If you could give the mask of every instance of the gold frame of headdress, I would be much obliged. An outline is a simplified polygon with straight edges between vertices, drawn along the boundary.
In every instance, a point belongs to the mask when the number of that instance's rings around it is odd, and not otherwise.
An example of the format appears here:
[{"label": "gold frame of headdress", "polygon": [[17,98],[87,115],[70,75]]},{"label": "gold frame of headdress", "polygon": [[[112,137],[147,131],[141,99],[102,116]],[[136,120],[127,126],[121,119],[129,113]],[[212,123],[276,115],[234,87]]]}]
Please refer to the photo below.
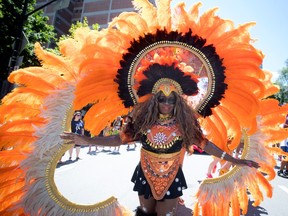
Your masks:
[{"label": "gold frame of headdress", "polygon": [[[118,208],[118,200],[113,196],[109,197],[102,201],[98,202],[94,204],[79,204],[71,201],[64,197],[58,189],[55,183],[54,178],[56,167],[60,159],[66,151],[70,149],[71,145],[67,144],[66,145],[64,141],[63,145],[57,146],[49,151],[54,152],[51,157],[46,166],[45,173],[45,184],[46,190],[49,196],[53,201],[56,204],[66,212],[62,215],[80,214],[82,215],[84,213],[90,215],[94,215],[98,213],[101,215],[106,212],[112,212],[109,210],[114,209],[116,212]],[[71,106],[67,110],[64,117],[62,121],[62,126],[65,131],[70,131],[71,125],[70,121],[73,117],[74,111]]]},{"label": "gold frame of headdress", "polygon": [[58,148],[56,153],[52,159],[48,162],[46,169],[46,176],[45,174],[46,183],[45,185],[48,193],[50,197],[56,204],[60,206],[64,209],[68,211],[73,213],[80,212],[86,212],[88,213],[97,212],[102,209],[106,208],[111,205],[117,202],[116,198],[112,196],[103,201],[90,205],[84,205],[75,203],[70,201],[63,196],[59,191],[55,183],[54,178],[56,167],[58,162],[61,157],[67,150],[71,148],[71,146],[67,144],[64,144]]},{"label": "gold frame of headdress", "polygon": [[[169,78],[161,78],[155,83],[152,90],[152,94],[156,94],[159,90],[160,86],[165,86],[164,89],[160,90],[164,93],[164,95],[168,96],[172,91],[177,91],[178,94],[183,94],[183,91],[179,83]],[[172,88],[171,86],[172,84]]]},{"label": "gold frame of headdress", "polygon": [[[206,94],[201,101],[196,107],[195,109],[199,112],[201,112],[207,104],[213,95],[215,90],[215,74],[213,69],[209,61],[205,55],[198,49],[192,46],[182,42],[174,41],[158,41],[148,46],[140,52],[138,54],[133,60],[129,69],[128,75],[127,84],[129,91],[130,96],[132,99],[134,104],[137,104],[137,102],[139,98],[136,91],[133,87],[135,83],[134,79],[133,78],[136,72],[137,67],[142,59],[146,55],[153,50],[157,49],[158,48],[163,48],[171,46],[172,47],[185,49],[193,54],[198,57],[199,60],[203,63],[201,69],[202,70],[204,66],[207,72],[208,82],[207,94],[206,92]],[[198,75],[201,71],[200,71],[196,74]]]}]

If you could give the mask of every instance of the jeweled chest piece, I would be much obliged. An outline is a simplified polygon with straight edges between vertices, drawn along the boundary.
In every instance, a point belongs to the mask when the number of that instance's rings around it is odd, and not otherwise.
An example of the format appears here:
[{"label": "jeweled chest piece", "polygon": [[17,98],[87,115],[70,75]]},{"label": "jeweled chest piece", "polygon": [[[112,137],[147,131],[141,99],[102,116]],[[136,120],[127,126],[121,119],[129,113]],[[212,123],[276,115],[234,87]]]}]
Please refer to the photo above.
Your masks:
[{"label": "jeweled chest piece", "polygon": [[154,141],[157,145],[161,145],[166,143],[168,139],[167,135],[165,133],[161,132],[157,132],[153,137],[153,143]]},{"label": "jeweled chest piece", "polygon": [[147,130],[147,144],[156,149],[165,149],[170,148],[179,137],[180,136],[179,131],[177,127],[175,118],[173,117],[170,119],[166,120],[162,122],[157,121],[157,122],[151,129]]}]

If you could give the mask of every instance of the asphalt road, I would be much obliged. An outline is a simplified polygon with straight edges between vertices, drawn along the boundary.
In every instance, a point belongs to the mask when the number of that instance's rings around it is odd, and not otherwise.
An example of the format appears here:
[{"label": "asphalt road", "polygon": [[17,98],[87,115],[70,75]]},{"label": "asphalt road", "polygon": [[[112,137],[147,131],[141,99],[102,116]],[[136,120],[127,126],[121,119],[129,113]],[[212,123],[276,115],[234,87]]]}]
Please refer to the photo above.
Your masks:
[{"label": "asphalt road", "polygon": [[[80,156],[81,160],[75,161],[75,152],[73,152],[72,161],[68,161],[68,154],[66,153],[62,159],[64,163],[58,166],[55,173],[55,182],[60,192],[68,199],[73,202],[81,204],[93,204],[101,201],[111,196],[117,197],[120,204],[132,210],[138,206],[138,200],[137,193],[133,191],[133,185],[130,179],[137,163],[139,162],[140,150],[139,144],[135,150],[126,150],[127,146],[121,146],[119,152],[113,152],[114,148],[109,149],[108,147],[98,149],[96,152],[94,147],[92,147],[92,153],[87,155],[88,147],[81,148]],[[187,156],[184,161],[183,169],[186,179],[188,185],[188,189],[184,191],[183,199],[185,200],[185,205],[178,210],[181,216],[191,215],[192,208],[194,202],[193,195],[197,191],[200,181],[206,177],[206,171],[211,159],[210,155],[202,154],[194,154],[191,156]],[[264,196],[264,200],[259,207],[255,207],[250,204],[247,215],[250,216],[262,216],[266,215],[275,216],[283,216],[288,215],[288,179],[277,176],[272,182],[274,190],[272,199]],[[280,168],[275,167],[276,171]]]}]

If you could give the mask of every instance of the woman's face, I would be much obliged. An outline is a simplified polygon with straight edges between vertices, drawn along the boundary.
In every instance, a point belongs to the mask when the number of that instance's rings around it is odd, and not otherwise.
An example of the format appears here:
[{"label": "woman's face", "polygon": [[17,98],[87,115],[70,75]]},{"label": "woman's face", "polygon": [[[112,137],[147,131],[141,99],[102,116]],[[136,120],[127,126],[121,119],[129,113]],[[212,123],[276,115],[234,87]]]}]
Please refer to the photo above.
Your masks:
[{"label": "woman's face", "polygon": [[170,114],[172,113],[176,102],[176,98],[174,94],[172,93],[168,96],[166,96],[161,92],[157,99],[159,104],[159,112],[162,114]]},{"label": "woman's face", "polygon": [[79,119],[78,120],[82,118],[80,117],[82,117],[80,112],[78,113],[79,112],[75,113],[75,119]]}]

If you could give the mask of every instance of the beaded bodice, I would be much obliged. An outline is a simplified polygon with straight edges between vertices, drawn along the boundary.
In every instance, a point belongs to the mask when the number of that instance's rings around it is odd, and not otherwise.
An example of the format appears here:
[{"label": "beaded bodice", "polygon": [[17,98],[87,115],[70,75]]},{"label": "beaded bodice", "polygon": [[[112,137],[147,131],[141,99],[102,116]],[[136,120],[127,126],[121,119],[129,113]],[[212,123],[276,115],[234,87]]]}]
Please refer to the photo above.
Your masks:
[{"label": "beaded bodice", "polygon": [[141,139],[143,148],[149,151],[151,151],[157,153],[171,153],[176,152],[181,150],[182,146],[182,141],[181,134],[175,121],[171,121],[170,123],[164,124],[158,123],[146,131],[143,135]]}]

